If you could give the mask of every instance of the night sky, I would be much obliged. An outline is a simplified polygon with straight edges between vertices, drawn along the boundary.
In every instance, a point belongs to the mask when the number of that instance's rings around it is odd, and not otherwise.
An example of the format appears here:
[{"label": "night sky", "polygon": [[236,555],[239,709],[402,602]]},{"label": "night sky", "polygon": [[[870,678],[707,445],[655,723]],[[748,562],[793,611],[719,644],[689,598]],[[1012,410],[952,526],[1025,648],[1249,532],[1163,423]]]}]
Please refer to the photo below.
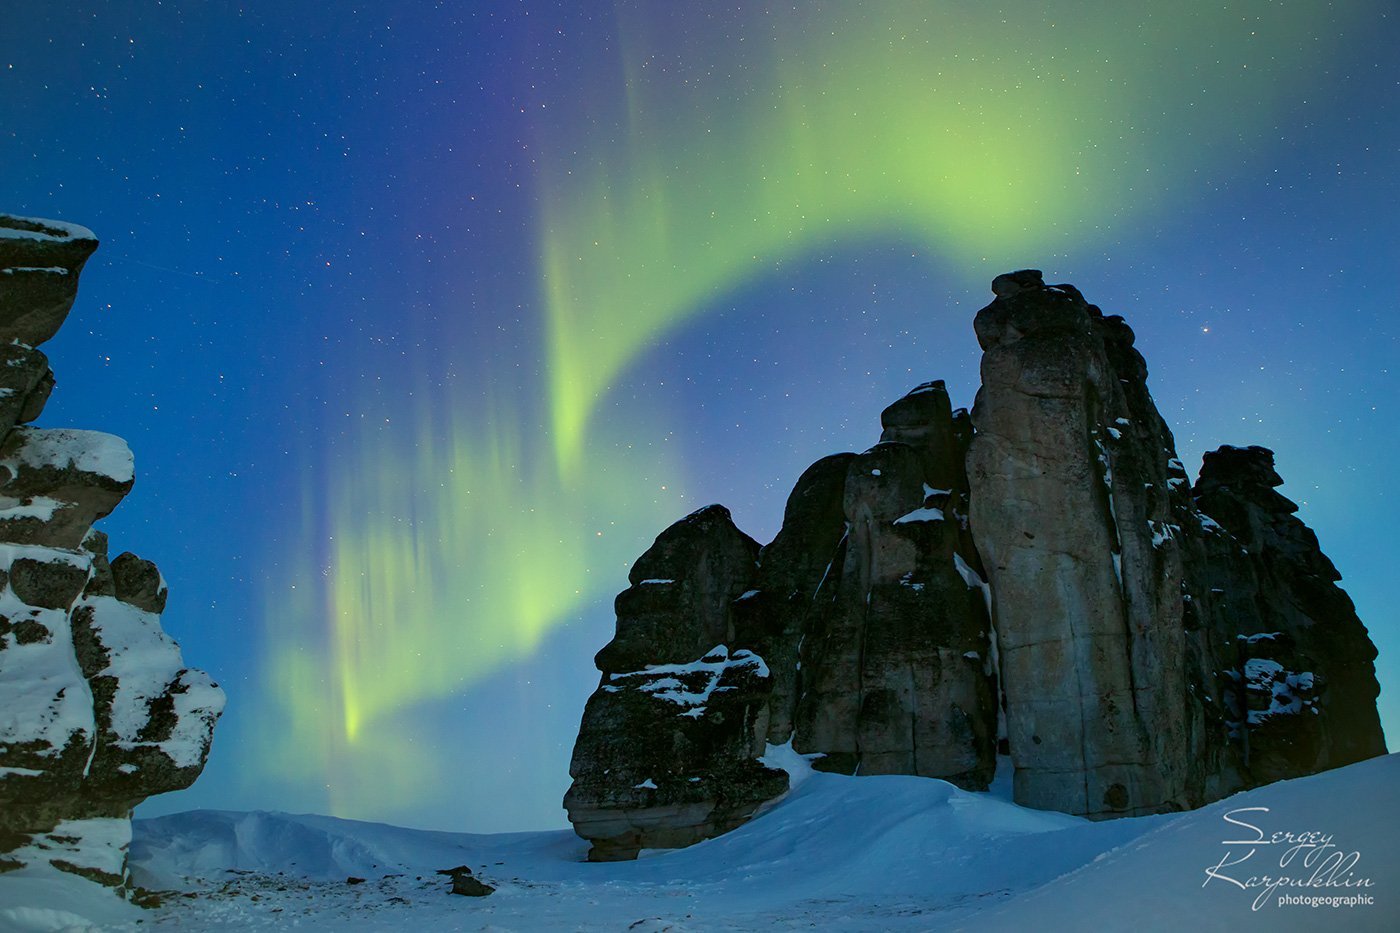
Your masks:
[{"label": "night sky", "polygon": [[145,815],[198,807],[311,811],[435,828],[491,831],[562,826],[569,751],[629,565],[670,521],[717,500],[760,542],[774,535],[792,482],[817,457],[875,443],[882,407],[926,379],[946,378],[956,404],[971,405],[979,356],[971,324],[995,274],[1031,265],[1129,321],[1152,370],[1149,384],[1190,470],[1219,443],[1266,445],[1379,646],[1383,722],[1400,723],[1400,623],[1396,610],[1400,370],[1400,11],[1392,0],[1219,0],[1161,5],[1060,2],[544,3],[53,2],[0,4],[0,210],[85,224],[101,238],[66,328],[46,346],[59,384],[39,424],[100,429],[126,437],[137,456],[137,488],[104,524],[114,546],[157,561],[172,586],[164,626],[230,694],[207,771],[193,789],[145,804]]}]

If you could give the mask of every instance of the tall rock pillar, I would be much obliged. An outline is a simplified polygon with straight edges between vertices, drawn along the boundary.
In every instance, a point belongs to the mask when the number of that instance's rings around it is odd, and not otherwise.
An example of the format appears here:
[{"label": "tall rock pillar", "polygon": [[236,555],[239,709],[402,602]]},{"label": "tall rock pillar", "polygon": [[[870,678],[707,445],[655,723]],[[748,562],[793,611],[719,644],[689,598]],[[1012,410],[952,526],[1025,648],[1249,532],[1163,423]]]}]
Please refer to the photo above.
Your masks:
[{"label": "tall rock pillar", "polygon": [[1150,813],[1189,806],[1189,719],[1182,624],[1182,575],[1173,502],[1190,494],[1170,436],[1146,389],[1146,367],[1122,318],[1104,316],[1071,286],[1046,286],[1037,270],[1000,275],[992,285],[997,299],[978,313],[974,324],[984,353],[968,461],[971,525],[991,586],[1017,803],[1099,818]]}]

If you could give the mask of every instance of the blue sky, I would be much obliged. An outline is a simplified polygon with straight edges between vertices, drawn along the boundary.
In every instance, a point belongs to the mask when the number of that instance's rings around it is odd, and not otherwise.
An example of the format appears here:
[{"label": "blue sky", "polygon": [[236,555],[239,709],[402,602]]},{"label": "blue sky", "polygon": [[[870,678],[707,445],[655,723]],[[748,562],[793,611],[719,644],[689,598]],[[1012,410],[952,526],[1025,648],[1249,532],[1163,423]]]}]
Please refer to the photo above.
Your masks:
[{"label": "blue sky", "polygon": [[[1184,46],[1156,42],[1153,23],[1092,22],[1083,3],[968,10],[964,4],[815,4],[809,14],[715,4],[702,15],[667,4],[324,4],[252,3],[53,3],[0,11],[0,210],[86,224],[102,239],[66,328],[47,346],[59,383],[40,424],[101,429],[126,437],[137,456],[137,488],[104,525],[115,546],[158,561],[172,588],[164,626],[231,697],[207,772],[194,789],[149,803],[143,813],[202,807],[312,810],[440,828],[489,831],[562,826],[568,753],[627,565],[671,519],[718,500],[760,541],[774,534],[790,484],[818,456],[875,442],[881,407],[926,379],[946,378],[956,404],[971,405],[979,357],[970,323],[996,273],[1033,265],[1130,321],[1151,369],[1150,386],[1190,470],[1218,443],[1266,444],[1378,645],[1384,722],[1400,717],[1400,632],[1393,579],[1400,346],[1393,279],[1400,254],[1400,21],[1387,3],[1343,2],[1313,14],[1262,1],[1182,6]],[[861,148],[827,140],[882,124],[825,122],[820,100],[849,92],[864,121],[907,115],[919,91],[968,93],[946,119],[1035,105],[1036,136],[986,121],[986,153],[1008,154],[1008,184],[1034,183],[1022,217],[1001,201],[947,209],[885,207],[873,220],[814,193],[834,232],[817,236],[787,217],[796,246],[759,239],[751,269],[721,259],[681,209],[740,207],[763,190],[723,190],[685,159],[692,131],[718,135],[736,173],[758,164],[774,182]],[[663,234],[675,253],[648,293],[618,284],[647,272],[627,239],[573,282],[585,339],[630,348],[589,393],[581,462],[560,458],[560,312],[541,256],[591,238],[598,200],[673,207]],[[766,93],[810,107],[816,141],[797,143],[744,108]],[[968,63],[1009,53],[986,43],[1000,31],[1036,66],[1005,86]],[[925,85],[892,95],[895,65],[858,53],[885,16],[895,59]],[[876,143],[854,173],[882,173]],[[1100,174],[1076,182],[1066,152]],[[942,172],[983,167],[940,153]],[[908,36],[938,38],[906,55]]]}]

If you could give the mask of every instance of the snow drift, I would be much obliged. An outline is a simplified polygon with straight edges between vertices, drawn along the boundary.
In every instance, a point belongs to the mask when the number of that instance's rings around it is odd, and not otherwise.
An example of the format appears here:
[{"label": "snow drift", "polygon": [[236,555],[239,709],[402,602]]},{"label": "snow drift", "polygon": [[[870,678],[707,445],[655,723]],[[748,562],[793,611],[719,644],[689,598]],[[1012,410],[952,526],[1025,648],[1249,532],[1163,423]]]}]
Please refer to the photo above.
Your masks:
[{"label": "snow drift", "polygon": [[[153,912],[93,900],[80,878],[0,877],[0,929],[62,930],[81,912],[112,929],[218,929],[453,930],[727,930],[811,928],[851,930],[1305,930],[1345,926],[1348,930],[1389,930],[1400,920],[1400,848],[1392,829],[1399,824],[1400,756],[1393,755],[1247,792],[1193,812],[1101,822],[1019,807],[1006,800],[1004,781],[987,793],[968,793],[940,780],[902,776],[850,777],[799,771],[791,754],[767,759],[794,771],[794,789],[772,809],[732,833],[683,849],[621,863],[586,863],[586,843],[569,832],[478,835],[423,831],[317,816],[199,811],[137,822],[131,860],[138,883],[193,895],[171,895]],[[437,870],[464,864],[499,890],[485,899],[452,898]],[[1266,874],[1323,886],[1278,886],[1254,909],[1263,886],[1238,887]],[[1321,902],[1279,905],[1279,897],[1358,899],[1350,907]]]}]

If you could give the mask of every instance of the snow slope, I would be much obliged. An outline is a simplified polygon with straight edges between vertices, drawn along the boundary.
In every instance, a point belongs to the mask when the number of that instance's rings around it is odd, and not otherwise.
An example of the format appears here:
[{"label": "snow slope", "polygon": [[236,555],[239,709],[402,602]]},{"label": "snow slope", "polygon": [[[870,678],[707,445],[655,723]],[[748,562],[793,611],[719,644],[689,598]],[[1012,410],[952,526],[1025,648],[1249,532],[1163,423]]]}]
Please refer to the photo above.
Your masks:
[{"label": "snow slope", "polygon": [[[1400,756],[1388,756],[1334,772],[1262,788],[1190,813],[1097,823],[1013,805],[1001,793],[969,794],[940,781],[910,777],[808,774],[781,803],[751,823],[721,838],[628,863],[585,864],[586,844],[567,831],[489,836],[419,831],[319,816],[199,811],[137,822],[132,852],[139,881],[151,887],[186,890],[136,922],[109,914],[104,929],[517,930],[733,930],[782,929],[893,930],[1232,930],[1400,930],[1400,804]],[[1258,911],[1250,909],[1257,890],[1243,890],[1220,878],[1206,882],[1206,868],[1253,853],[1243,862],[1217,870],[1240,881],[1255,872],[1307,877],[1335,852],[1359,854],[1346,879],[1370,878],[1372,886],[1310,892],[1371,897],[1371,905],[1349,907],[1278,906],[1277,895],[1307,891],[1280,888]],[[0,875],[0,929],[60,929],[37,885]],[[499,890],[485,899],[454,897],[435,871],[464,863]],[[1292,845],[1223,845],[1259,836],[1239,822],[1325,849],[1296,849],[1285,870],[1278,865]],[[30,892],[28,914],[17,914],[26,890]],[[76,897],[68,902],[70,915],[87,903]]]}]

